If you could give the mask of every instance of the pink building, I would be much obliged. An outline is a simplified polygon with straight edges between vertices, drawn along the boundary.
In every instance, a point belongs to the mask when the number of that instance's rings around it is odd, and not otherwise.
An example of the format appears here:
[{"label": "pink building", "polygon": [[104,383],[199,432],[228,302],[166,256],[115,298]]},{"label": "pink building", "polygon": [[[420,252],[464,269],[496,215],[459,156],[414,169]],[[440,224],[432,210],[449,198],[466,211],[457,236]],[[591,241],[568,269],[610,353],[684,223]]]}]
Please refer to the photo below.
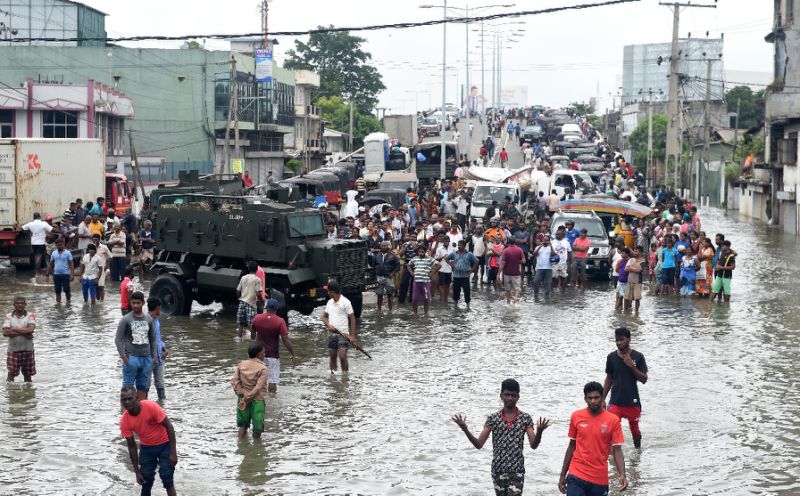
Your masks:
[{"label": "pink building", "polygon": [[134,118],[133,101],[122,92],[91,79],[84,85],[37,82],[29,78],[20,88],[0,87],[0,138],[97,138],[105,140],[109,157],[127,154],[125,135],[125,120]]}]

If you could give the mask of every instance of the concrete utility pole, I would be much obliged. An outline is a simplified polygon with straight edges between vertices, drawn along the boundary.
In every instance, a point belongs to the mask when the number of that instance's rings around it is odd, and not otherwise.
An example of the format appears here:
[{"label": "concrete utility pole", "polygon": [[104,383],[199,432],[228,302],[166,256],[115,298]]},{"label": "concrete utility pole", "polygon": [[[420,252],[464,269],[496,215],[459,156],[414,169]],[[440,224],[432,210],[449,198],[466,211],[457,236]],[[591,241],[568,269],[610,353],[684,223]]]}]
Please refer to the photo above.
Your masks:
[{"label": "concrete utility pole", "polygon": [[653,128],[652,93],[652,88],[650,91],[650,97],[648,100],[647,115],[648,113],[648,126],[647,149],[647,181],[650,188],[655,188],[655,168],[653,158]]},{"label": "concrete utility pole", "polygon": [[668,120],[666,141],[665,182],[667,182],[669,165],[671,161],[675,170],[676,183],[673,187],[677,187],[677,171],[682,154],[680,139],[682,127],[679,127],[681,109],[678,104],[678,95],[679,43],[680,7],[716,8],[716,5],[712,5],[672,2],[660,2],[659,5],[673,8],[673,29],[670,62],[669,87],[667,115]]},{"label": "concrete utility pole", "polygon": [[264,49],[269,48],[269,40],[267,36],[269,33],[269,23],[267,22],[269,19],[269,2],[266,0],[264,0],[261,6],[261,13],[263,14],[263,18],[261,21],[261,27],[264,32]]},{"label": "concrete utility pole", "polygon": [[466,158],[468,164],[471,163],[470,151],[471,143],[470,134],[468,129],[471,118],[471,96],[470,77],[469,54],[470,49],[469,40],[469,5],[467,4],[465,8],[467,21],[465,23],[466,42],[465,46],[466,56],[466,90],[467,94],[466,101],[466,123],[467,125],[465,130]]},{"label": "concrete utility pole", "polygon": [[481,21],[481,85],[480,89],[481,107],[481,115],[485,117],[485,96],[486,88],[485,83],[484,60],[484,23],[485,22]]},{"label": "concrete utility pole", "polygon": [[441,130],[440,135],[441,139],[440,162],[440,180],[444,181],[446,174],[446,146],[445,142],[446,122],[445,110],[446,100],[446,48],[447,38],[446,34],[447,20],[447,0],[444,0],[443,5],[443,17],[445,22],[443,22],[443,35],[442,70],[442,93],[441,116]]},{"label": "concrete utility pole", "polygon": [[[707,67],[706,89],[705,106],[705,125],[703,158],[704,164],[704,171],[708,171],[710,156],[711,122],[710,106],[712,85],[712,66],[713,60],[707,60]],[[703,193],[702,188],[703,184],[701,171],[698,166],[697,175],[697,190],[696,198],[701,205]]]},{"label": "concrete utility pole", "polygon": [[349,113],[349,153],[352,153],[353,149],[353,106],[352,97],[351,97]]},{"label": "concrete utility pole", "polygon": [[[237,64],[235,58],[232,57],[231,61],[232,67],[231,71],[232,87],[231,95],[232,105],[231,111],[234,122],[234,158],[241,159],[239,126],[238,81]],[[229,163],[226,167],[230,167]]]},{"label": "concrete utility pole", "polygon": [[732,150],[731,161],[735,161],[735,156],[738,143],[739,116],[740,112],[741,99],[740,96],[737,100],[737,107],[735,119],[734,140],[733,148]]}]

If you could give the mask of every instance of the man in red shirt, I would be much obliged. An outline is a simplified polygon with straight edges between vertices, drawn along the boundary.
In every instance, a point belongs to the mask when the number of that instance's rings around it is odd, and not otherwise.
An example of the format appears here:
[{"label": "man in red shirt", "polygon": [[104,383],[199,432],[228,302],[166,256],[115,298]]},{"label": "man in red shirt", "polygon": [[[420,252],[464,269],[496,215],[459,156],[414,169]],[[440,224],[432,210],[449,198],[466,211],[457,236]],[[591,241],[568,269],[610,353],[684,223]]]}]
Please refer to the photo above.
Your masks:
[{"label": "man in red shirt", "polygon": [[254,182],[248,171],[244,171],[244,175],[242,178],[243,186],[248,189],[253,187],[254,183]]},{"label": "man in red shirt", "polygon": [[279,383],[280,373],[279,339],[291,354],[291,361],[294,366],[296,358],[292,344],[288,337],[288,330],[285,320],[276,314],[279,304],[276,299],[270,298],[266,303],[266,313],[257,315],[252,322],[253,338],[263,343],[265,352],[264,363],[268,370],[267,389],[269,393],[275,393]]},{"label": "man in red shirt", "polygon": [[[154,401],[137,399],[137,390],[132,386],[123,386],[120,395],[121,404],[125,411],[120,422],[121,435],[126,439],[130,459],[135,471],[137,483],[142,486],[140,495],[149,496],[155,480],[156,467],[168,496],[175,496],[176,492],[173,480],[175,467],[177,463],[176,436],[172,425],[163,409]],[[138,454],[134,434],[138,435],[141,447]]]},{"label": "man in red shirt", "polygon": [[504,147],[500,153],[500,159],[501,165],[504,165],[508,160],[508,154],[505,148]]},{"label": "man in red shirt", "polygon": [[508,245],[502,253],[500,272],[502,276],[505,290],[506,302],[510,304],[512,291],[515,305],[519,302],[519,294],[521,286],[521,265],[525,259],[525,254],[522,249],[516,246],[516,238],[510,237],[508,240]]},{"label": "man in red shirt", "polygon": [[573,262],[572,279],[569,286],[580,287],[587,287],[587,270],[588,252],[591,246],[591,240],[588,236],[588,232],[585,228],[580,230],[580,235],[572,243]]},{"label": "man in red shirt", "polygon": [[624,491],[628,485],[625,473],[624,459],[621,447],[624,441],[619,417],[603,408],[603,386],[597,382],[590,382],[584,386],[584,397],[588,408],[575,411],[571,416],[568,435],[571,440],[566,451],[558,485],[560,492],[569,496],[604,496],[608,494],[609,487],[608,468],[608,455],[612,451],[619,482],[619,491]]}]

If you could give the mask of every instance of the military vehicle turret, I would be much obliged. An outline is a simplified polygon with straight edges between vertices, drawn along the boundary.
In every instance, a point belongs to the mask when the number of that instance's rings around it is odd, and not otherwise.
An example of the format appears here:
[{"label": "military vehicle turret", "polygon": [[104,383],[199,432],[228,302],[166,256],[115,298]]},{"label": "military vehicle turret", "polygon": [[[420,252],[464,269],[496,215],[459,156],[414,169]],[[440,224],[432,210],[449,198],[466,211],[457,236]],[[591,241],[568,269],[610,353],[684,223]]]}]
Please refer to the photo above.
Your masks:
[{"label": "military vehicle turret", "polygon": [[244,270],[246,258],[254,260],[265,270],[267,288],[275,288],[284,293],[288,307],[307,315],[327,300],[327,283],[335,281],[341,285],[344,293],[352,302],[356,315],[360,315],[363,289],[374,280],[374,273],[368,268],[366,242],[359,240],[326,239],[322,214],[305,202],[290,202],[285,194],[286,190],[276,190],[267,195],[224,195],[183,191],[169,192],[162,190],[153,206],[155,211],[158,253],[154,269],[158,274],[149,293],[162,299],[162,313],[169,315],[189,314],[193,300],[205,306],[214,302],[233,305],[237,301],[236,289]]}]

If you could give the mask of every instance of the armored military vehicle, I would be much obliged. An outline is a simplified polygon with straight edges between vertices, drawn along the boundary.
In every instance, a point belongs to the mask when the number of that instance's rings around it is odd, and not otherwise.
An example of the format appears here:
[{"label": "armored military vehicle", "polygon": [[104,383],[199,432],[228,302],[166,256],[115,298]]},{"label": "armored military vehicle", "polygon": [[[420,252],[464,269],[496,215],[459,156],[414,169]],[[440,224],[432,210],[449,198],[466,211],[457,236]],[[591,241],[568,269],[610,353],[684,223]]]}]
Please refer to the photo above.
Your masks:
[{"label": "armored military vehicle", "polygon": [[154,269],[159,273],[149,293],[162,301],[161,312],[168,315],[189,314],[193,301],[206,305],[216,302],[232,305],[237,301],[236,289],[240,279],[245,273],[245,259],[256,260],[266,274],[266,287],[278,289],[285,295],[288,308],[307,315],[326,302],[328,284],[334,281],[341,285],[344,293],[352,302],[356,316],[360,315],[363,289],[374,280],[374,273],[368,268],[366,243],[360,240],[326,239],[322,215],[306,202],[292,202],[278,191],[272,191],[270,195],[220,195],[187,191],[159,195],[155,209],[158,253]]}]

